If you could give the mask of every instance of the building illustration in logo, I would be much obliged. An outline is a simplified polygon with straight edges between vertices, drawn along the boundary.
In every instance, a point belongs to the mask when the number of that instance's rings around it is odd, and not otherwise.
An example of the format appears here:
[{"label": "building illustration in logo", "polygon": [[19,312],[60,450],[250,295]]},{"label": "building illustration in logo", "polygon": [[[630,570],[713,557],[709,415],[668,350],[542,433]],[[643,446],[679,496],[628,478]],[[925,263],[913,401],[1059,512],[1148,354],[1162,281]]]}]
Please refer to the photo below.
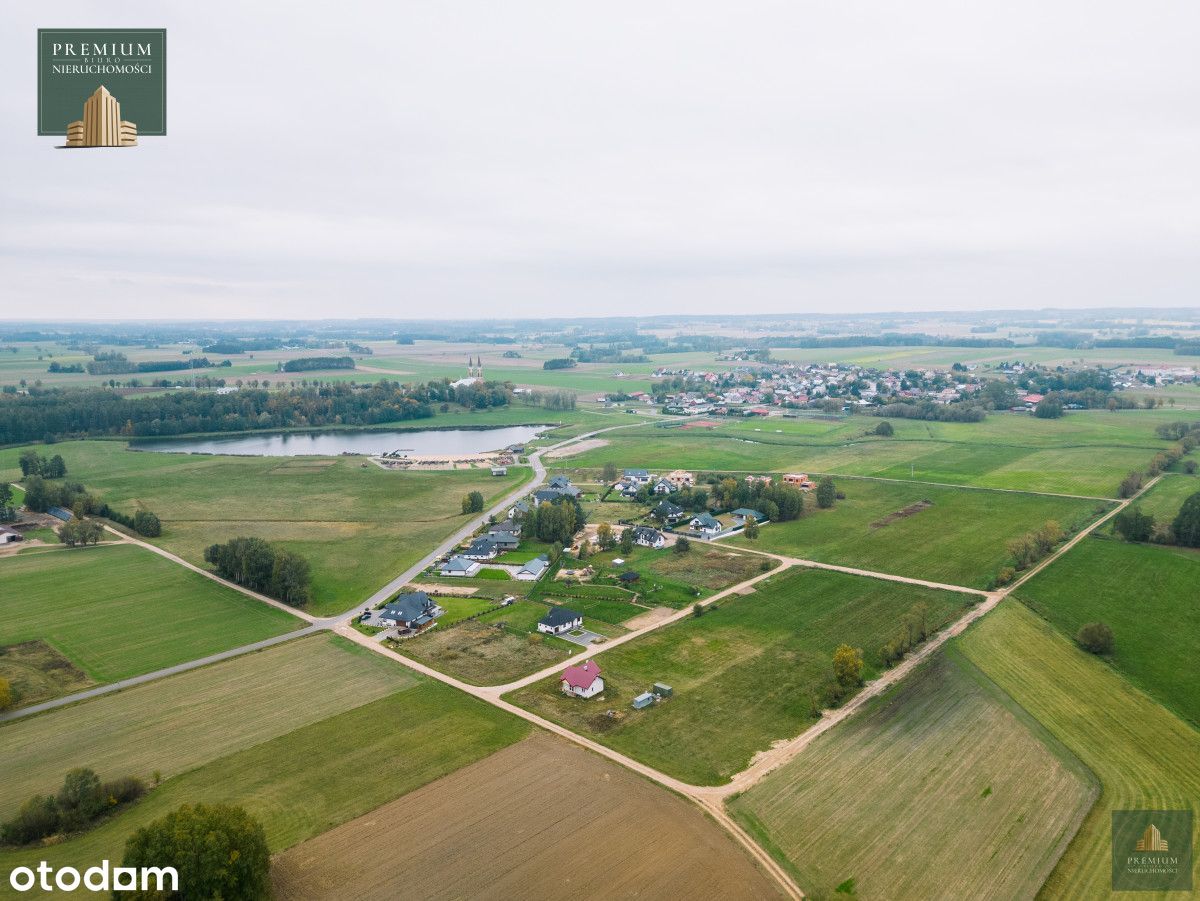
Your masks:
[{"label": "building illustration in logo", "polygon": [[66,147],[120,147],[137,146],[137,128],[135,123],[120,120],[120,104],[105,86],[101,85],[84,103],[83,119],[71,122],[67,128]]},{"label": "building illustration in logo", "polygon": [[1168,851],[1168,842],[1162,838],[1160,831],[1154,824],[1149,824],[1146,829],[1141,838],[1137,840],[1135,850],[1143,852],[1164,852]]}]

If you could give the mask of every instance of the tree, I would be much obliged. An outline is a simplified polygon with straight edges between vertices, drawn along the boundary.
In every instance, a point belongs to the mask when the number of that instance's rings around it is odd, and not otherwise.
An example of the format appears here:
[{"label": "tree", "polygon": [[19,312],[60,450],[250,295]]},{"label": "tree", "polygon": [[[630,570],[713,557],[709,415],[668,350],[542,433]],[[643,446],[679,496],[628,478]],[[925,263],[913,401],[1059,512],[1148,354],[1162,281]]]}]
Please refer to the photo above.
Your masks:
[{"label": "tree", "polygon": [[1035,408],[1034,414],[1037,418],[1048,419],[1054,419],[1062,417],[1064,413],[1064,409],[1062,401],[1058,397],[1052,396],[1046,396],[1039,402]]},{"label": "tree", "polygon": [[12,519],[15,512],[12,507],[13,493],[11,486],[6,480],[0,479],[0,521],[4,521]]},{"label": "tree", "polygon": [[56,799],[61,818],[61,826],[66,831],[75,831],[84,827],[99,815],[106,805],[106,798],[99,778],[93,770],[85,768],[76,768],[67,773]]},{"label": "tree", "polygon": [[1120,484],[1118,491],[1118,497],[1123,499],[1134,496],[1142,487],[1144,478],[1141,472],[1135,471],[1131,471]]},{"label": "tree", "polygon": [[578,558],[580,561],[587,559],[590,553],[590,543],[585,537],[579,544]]},{"label": "tree", "polygon": [[69,547],[84,546],[97,543],[103,535],[103,527],[97,523],[78,518],[74,518],[59,527],[58,534],[61,542]]},{"label": "tree", "polygon": [[1114,530],[1125,540],[1131,542],[1145,542],[1150,540],[1154,532],[1155,520],[1154,516],[1143,512],[1139,506],[1134,505],[1120,512],[1114,519]]},{"label": "tree", "polygon": [[33,512],[44,512],[52,505],[48,487],[42,478],[37,475],[30,475],[24,481],[24,503],[26,508]]},{"label": "tree", "polygon": [[61,455],[56,454],[48,461],[43,462],[42,475],[47,478],[59,478],[64,477],[67,473],[65,462]]},{"label": "tree", "polygon": [[307,560],[292,552],[278,547],[275,551],[271,580],[268,590],[269,594],[280,599],[293,606],[303,606],[310,598],[311,569]]},{"label": "tree", "polygon": [[14,700],[9,679],[0,677],[0,711],[4,711],[9,709],[13,706]]},{"label": "tree", "polygon": [[891,422],[885,419],[878,424],[874,430],[874,434],[883,437],[892,437],[894,434],[894,428]]},{"label": "tree", "polygon": [[133,529],[139,534],[148,537],[157,537],[161,535],[161,523],[158,517],[154,513],[147,511],[137,511],[133,518]]},{"label": "tree", "polygon": [[753,517],[749,517],[746,521],[743,531],[744,537],[749,540],[756,540],[759,536],[759,526]]},{"label": "tree", "polygon": [[597,541],[601,551],[607,551],[612,549],[615,545],[615,541],[612,527],[608,522],[603,522],[597,528]]},{"label": "tree", "polygon": [[693,606],[693,610],[692,610],[694,618],[699,618],[703,615],[704,609],[702,604],[697,602]]},{"label": "tree", "polygon": [[45,460],[33,449],[24,451],[20,454],[18,462],[22,473],[23,478],[42,475],[42,470]]},{"label": "tree", "polygon": [[1172,525],[1172,530],[1177,544],[1187,547],[1200,547],[1200,491],[1186,498]]},{"label": "tree", "polygon": [[1108,654],[1113,650],[1114,638],[1112,630],[1106,623],[1100,622],[1087,623],[1079,629],[1076,638],[1079,645],[1084,649],[1094,654]]},{"label": "tree", "polygon": [[484,498],[481,492],[477,491],[472,491],[463,497],[461,506],[463,514],[478,513],[483,511],[484,507]]},{"label": "tree", "polygon": [[817,506],[822,509],[828,509],[833,507],[836,497],[836,487],[832,478],[828,476],[824,476],[819,482],[816,489],[816,496]]},{"label": "tree", "polygon": [[863,666],[862,650],[842,643],[835,650],[833,656],[833,664],[834,674],[838,684],[844,687],[861,684],[861,677]]},{"label": "tree", "polygon": [[620,540],[620,551],[624,556],[628,556],[633,552],[634,544],[633,528],[627,525],[622,532]]},{"label": "tree", "polygon": [[686,537],[678,536],[673,546],[674,553],[679,554],[684,554],[689,552],[691,547],[690,542]]},{"label": "tree", "polygon": [[607,484],[611,484],[617,481],[617,469],[614,462],[608,462],[604,464],[603,471],[603,481]]},{"label": "tree", "polygon": [[[122,867],[173,867],[177,870],[180,887],[187,887],[182,897],[228,901],[253,901],[270,896],[269,875],[270,855],[263,827],[242,808],[229,805],[186,805],[138,830],[127,840]],[[114,892],[114,898],[152,901],[162,897],[162,892]]]}]

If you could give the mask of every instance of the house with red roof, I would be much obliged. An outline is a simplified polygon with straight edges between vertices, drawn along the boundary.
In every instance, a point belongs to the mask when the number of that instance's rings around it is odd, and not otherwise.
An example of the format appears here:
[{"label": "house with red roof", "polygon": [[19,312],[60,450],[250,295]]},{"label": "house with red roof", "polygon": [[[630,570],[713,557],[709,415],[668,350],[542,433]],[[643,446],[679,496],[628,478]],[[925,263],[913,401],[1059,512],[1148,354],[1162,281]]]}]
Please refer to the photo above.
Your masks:
[{"label": "house with red roof", "polygon": [[561,679],[561,686],[564,694],[582,698],[591,698],[604,690],[604,681],[600,675],[600,668],[594,661],[589,660],[581,665],[569,667],[563,672]]}]

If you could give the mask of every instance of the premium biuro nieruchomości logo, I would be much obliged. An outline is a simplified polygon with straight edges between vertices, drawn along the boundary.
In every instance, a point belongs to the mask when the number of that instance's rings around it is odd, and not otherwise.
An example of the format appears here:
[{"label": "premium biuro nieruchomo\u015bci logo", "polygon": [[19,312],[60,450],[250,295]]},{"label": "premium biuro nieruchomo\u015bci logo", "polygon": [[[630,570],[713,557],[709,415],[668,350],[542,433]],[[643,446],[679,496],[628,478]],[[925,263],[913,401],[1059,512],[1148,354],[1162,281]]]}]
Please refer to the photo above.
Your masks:
[{"label": "premium biuro nieruchomo\u015bci logo", "polygon": [[65,147],[136,147],[138,137],[166,135],[166,29],[38,29],[38,135],[65,135]]}]

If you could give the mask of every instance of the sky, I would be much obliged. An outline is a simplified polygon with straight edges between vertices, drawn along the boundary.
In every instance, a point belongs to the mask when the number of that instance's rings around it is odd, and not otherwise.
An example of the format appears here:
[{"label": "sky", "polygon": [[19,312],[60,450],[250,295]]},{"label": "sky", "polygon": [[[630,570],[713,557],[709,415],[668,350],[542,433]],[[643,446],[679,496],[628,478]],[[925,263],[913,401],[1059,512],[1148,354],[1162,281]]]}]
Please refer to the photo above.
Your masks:
[{"label": "sky", "polygon": [[[0,46],[0,318],[327,318],[847,312],[1200,304],[1200,27],[1200,4],[1180,2],[821,2],[465,2],[458,0],[337,3],[59,1],[8,5]],[[127,150],[57,151],[63,139],[36,136],[35,32],[38,27],[164,27],[168,30],[168,132]]]}]

